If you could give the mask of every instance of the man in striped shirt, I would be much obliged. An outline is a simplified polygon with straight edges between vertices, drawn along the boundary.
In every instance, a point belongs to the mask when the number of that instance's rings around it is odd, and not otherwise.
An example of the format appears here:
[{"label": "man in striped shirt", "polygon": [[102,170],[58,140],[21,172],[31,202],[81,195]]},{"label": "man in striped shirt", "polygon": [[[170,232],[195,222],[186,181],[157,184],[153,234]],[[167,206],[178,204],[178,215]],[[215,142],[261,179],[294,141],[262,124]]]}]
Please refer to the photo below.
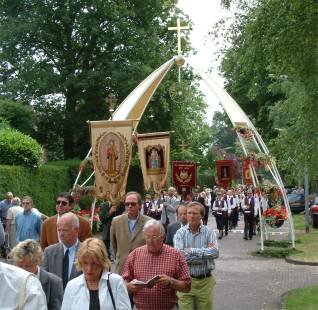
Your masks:
[{"label": "man in striped shirt", "polygon": [[174,245],[184,256],[189,266],[192,282],[191,291],[187,293],[178,292],[177,294],[179,298],[179,309],[182,310],[194,309],[194,304],[196,304],[198,309],[213,309],[213,288],[215,282],[211,272],[215,268],[214,259],[218,258],[219,254],[216,235],[213,230],[210,229],[206,226],[202,225],[201,220],[203,218],[205,210],[203,206],[197,202],[192,202],[187,205],[187,216],[188,224],[177,231],[174,238]]}]

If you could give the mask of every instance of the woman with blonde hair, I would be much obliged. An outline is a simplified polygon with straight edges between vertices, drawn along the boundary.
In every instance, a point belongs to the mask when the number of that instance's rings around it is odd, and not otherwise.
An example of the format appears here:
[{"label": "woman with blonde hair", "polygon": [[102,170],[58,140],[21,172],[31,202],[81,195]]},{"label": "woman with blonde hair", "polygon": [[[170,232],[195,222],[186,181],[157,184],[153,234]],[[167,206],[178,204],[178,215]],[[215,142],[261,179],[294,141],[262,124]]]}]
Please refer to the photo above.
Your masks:
[{"label": "woman with blonde hair", "polygon": [[131,308],[127,290],[124,281],[119,275],[108,272],[111,264],[104,244],[102,240],[94,238],[89,238],[82,243],[77,253],[76,267],[78,271],[82,271],[83,274],[67,283],[65,291],[62,306],[62,310],[76,310],[81,309],[85,310],[114,309],[119,309],[126,310]]},{"label": "woman with blonde hair", "polygon": [[61,307],[63,296],[63,290],[62,279],[57,276],[56,275],[46,271],[40,267],[43,257],[43,253],[42,249],[40,245],[37,241],[30,239],[21,242],[14,247],[11,252],[10,255],[13,259],[16,266],[36,275],[39,280],[41,284],[46,297],[47,304],[48,310],[59,310]]}]

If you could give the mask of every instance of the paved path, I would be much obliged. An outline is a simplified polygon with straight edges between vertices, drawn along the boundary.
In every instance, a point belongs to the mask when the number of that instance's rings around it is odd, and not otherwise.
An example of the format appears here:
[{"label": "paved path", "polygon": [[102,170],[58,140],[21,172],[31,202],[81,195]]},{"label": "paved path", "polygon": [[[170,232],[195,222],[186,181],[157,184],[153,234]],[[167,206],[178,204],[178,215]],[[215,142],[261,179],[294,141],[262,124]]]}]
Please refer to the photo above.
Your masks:
[{"label": "paved path", "polygon": [[[313,266],[295,265],[287,263],[284,259],[264,258],[252,256],[250,253],[260,248],[260,237],[254,236],[253,240],[247,241],[243,239],[243,234],[242,229],[243,221],[239,221],[239,226],[236,232],[231,232],[219,242],[220,257],[216,261],[216,269],[214,273],[216,284],[214,291],[214,310],[272,310],[280,309],[279,305],[280,297],[282,294],[291,289],[318,284],[318,266]],[[209,223],[212,228],[216,227],[212,216]]]}]

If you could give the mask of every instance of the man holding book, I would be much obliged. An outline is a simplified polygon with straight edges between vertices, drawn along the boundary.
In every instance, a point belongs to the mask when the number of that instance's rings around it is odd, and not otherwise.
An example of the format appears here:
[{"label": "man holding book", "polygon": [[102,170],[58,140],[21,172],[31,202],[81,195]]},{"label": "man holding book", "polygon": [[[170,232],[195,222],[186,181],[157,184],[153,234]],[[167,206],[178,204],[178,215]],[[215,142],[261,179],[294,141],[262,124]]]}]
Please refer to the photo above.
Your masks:
[{"label": "man holding book", "polygon": [[164,228],[160,222],[152,219],[145,224],[143,230],[146,245],[138,248],[129,254],[123,270],[122,276],[126,282],[129,293],[133,293],[134,310],[173,310],[177,309],[177,300],[176,291],[185,292],[189,292],[191,287],[191,279],[186,261],[179,251],[163,243],[165,233]]}]

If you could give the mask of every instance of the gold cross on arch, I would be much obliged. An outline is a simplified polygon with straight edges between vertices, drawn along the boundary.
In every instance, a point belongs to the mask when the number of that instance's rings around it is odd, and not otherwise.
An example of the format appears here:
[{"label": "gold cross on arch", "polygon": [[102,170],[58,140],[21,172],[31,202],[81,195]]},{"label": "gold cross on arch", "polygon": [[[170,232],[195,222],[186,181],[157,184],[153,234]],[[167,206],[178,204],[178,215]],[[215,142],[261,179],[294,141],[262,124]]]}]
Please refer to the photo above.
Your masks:
[{"label": "gold cross on arch", "polygon": [[177,21],[177,26],[175,27],[168,27],[168,30],[175,30],[177,31],[178,43],[178,55],[181,55],[182,54],[181,45],[181,30],[189,30],[189,26],[181,26],[180,23],[180,18],[178,18]]}]

